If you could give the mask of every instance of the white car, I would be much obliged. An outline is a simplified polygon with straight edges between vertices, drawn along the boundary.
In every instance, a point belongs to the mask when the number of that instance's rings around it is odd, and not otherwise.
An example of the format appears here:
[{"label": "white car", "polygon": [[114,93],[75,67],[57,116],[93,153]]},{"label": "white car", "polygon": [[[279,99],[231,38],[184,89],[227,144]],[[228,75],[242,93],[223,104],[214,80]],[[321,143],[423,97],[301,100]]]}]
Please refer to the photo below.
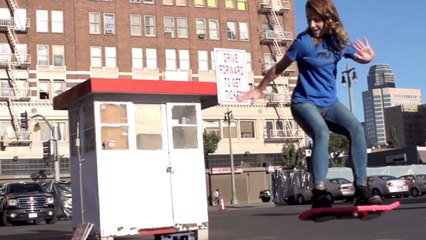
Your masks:
[{"label": "white car", "polygon": [[407,180],[402,179],[398,179],[397,177],[389,175],[375,175],[373,176],[368,176],[367,179],[370,191],[374,195],[386,197],[400,197],[404,195],[409,195],[409,184]]}]

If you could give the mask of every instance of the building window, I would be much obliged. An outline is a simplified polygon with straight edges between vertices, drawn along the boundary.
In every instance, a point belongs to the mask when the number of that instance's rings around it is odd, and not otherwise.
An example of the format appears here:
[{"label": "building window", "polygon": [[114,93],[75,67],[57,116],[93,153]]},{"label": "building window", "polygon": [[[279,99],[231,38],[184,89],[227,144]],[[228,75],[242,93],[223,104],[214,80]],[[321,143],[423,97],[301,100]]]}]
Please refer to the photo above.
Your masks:
[{"label": "building window", "polygon": [[102,48],[97,46],[92,46],[90,47],[91,63],[91,67],[102,67]]},{"label": "building window", "polygon": [[96,12],[90,12],[89,15],[89,30],[90,34],[100,34],[100,13]]},{"label": "building window", "polygon": [[240,40],[244,40],[248,41],[249,39],[249,30],[248,23],[246,22],[239,22],[239,26]]},{"label": "building window", "polygon": [[229,130],[230,130],[231,134],[231,138],[237,138],[237,130],[236,123],[235,121],[231,121],[229,127],[230,125],[230,129],[229,129],[228,128],[228,122],[224,122],[222,129],[222,135],[224,139],[230,138],[229,137]]},{"label": "building window", "polygon": [[130,3],[141,3],[141,0],[130,0]]},{"label": "building window", "polygon": [[129,131],[127,112],[127,104],[102,103],[100,106],[100,119],[102,150],[125,150],[129,149],[129,141],[128,137],[129,135]]},{"label": "building window", "polygon": [[163,118],[163,109],[161,105],[157,104],[135,104],[135,122],[136,142],[138,150],[159,150],[163,149]]},{"label": "building window", "polygon": [[55,97],[61,94],[62,93],[66,90],[65,88],[66,84],[65,86],[65,81],[63,80],[54,80],[53,83],[53,89],[54,93],[53,96]]},{"label": "building window", "polygon": [[130,19],[131,23],[131,35],[134,36],[141,36],[142,34],[142,28],[141,15],[137,14],[131,14]]},{"label": "building window", "polygon": [[215,19],[210,19],[208,20],[209,24],[209,38],[212,39],[216,40],[219,39],[220,34],[219,33],[219,20]]},{"label": "building window", "polygon": [[52,55],[53,61],[52,61],[54,66],[65,66],[64,59],[64,46],[62,45],[52,45]]},{"label": "building window", "polygon": [[235,8],[234,4],[234,0],[225,0],[225,8]]},{"label": "building window", "polygon": [[154,2],[154,0],[145,0],[142,2],[149,4],[153,4]]},{"label": "building window", "polygon": [[104,16],[104,26],[105,34],[115,34],[115,15],[110,13],[105,13]]},{"label": "building window", "polygon": [[217,8],[218,7],[217,0],[207,0],[207,3],[208,7],[212,7]]},{"label": "building window", "polygon": [[174,36],[174,17],[166,16],[164,18],[164,36],[166,37],[173,38]]},{"label": "building window", "polygon": [[51,28],[53,33],[62,33],[64,32],[63,17],[63,11],[52,11],[51,14]]},{"label": "building window", "polygon": [[189,70],[190,68],[190,63],[189,50],[179,50],[179,69],[184,70]]},{"label": "building window", "polygon": [[155,20],[154,16],[144,16],[145,22],[144,20],[145,28],[145,36],[155,36]]},{"label": "building window", "polygon": [[241,138],[255,138],[255,127],[254,121],[240,121],[240,128]]},{"label": "building window", "polygon": [[117,63],[116,48],[114,47],[105,47],[105,66],[111,68],[115,68],[117,67]]},{"label": "building window", "polygon": [[143,69],[143,49],[141,48],[132,48],[132,67],[135,69]]},{"label": "building window", "polygon": [[176,6],[187,6],[187,0],[176,0]]},{"label": "building window", "polygon": [[188,38],[188,21],[186,17],[178,17],[177,19],[178,37],[181,38]]},{"label": "building window", "polygon": [[207,71],[209,70],[208,65],[208,52],[206,51],[201,50],[199,51],[198,52],[198,65],[199,71]]},{"label": "building window", "polygon": [[203,128],[205,132],[210,133],[214,133],[219,136],[221,136],[220,121],[221,120],[204,120],[203,123]]},{"label": "building window", "polygon": [[49,94],[50,92],[50,81],[48,80],[39,80],[38,86],[39,90],[39,99],[48,99],[50,98]]},{"label": "building window", "polygon": [[165,50],[166,64],[166,70],[176,70],[176,50],[174,49],[167,49]]},{"label": "building window", "polygon": [[146,50],[146,55],[147,69],[154,70],[156,70],[158,67],[157,55],[157,51],[156,49],[148,48]]},{"label": "building window", "polygon": [[227,32],[228,40],[237,40],[236,29],[236,22],[235,22],[229,21],[231,22],[227,22]]},{"label": "building window", "polygon": [[36,28],[37,32],[48,32],[48,11],[46,10],[36,10],[36,19],[37,17],[36,24]]},{"label": "building window", "polygon": [[163,5],[173,5],[173,0],[163,0]]},{"label": "building window", "polygon": [[48,66],[49,64],[49,46],[47,45],[37,45],[37,65],[42,66]]},{"label": "building window", "polygon": [[197,7],[204,7],[205,5],[205,0],[195,0],[194,2],[194,6]]},{"label": "building window", "polygon": [[237,0],[237,9],[240,10],[247,10],[248,8],[247,4],[247,0]]},{"label": "building window", "polygon": [[203,39],[205,38],[206,30],[206,24],[205,19],[198,18],[197,20],[196,18],[196,33],[199,39]]}]

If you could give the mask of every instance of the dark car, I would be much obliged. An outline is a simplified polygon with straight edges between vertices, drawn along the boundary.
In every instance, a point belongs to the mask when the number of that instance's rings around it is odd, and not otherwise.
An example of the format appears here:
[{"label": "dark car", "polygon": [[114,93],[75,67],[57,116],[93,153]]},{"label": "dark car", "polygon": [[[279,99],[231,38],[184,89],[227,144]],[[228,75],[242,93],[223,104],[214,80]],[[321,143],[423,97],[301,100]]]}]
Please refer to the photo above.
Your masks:
[{"label": "dark car", "polygon": [[54,200],[54,196],[51,194],[46,192],[40,184],[35,182],[31,182],[29,183],[6,183],[0,190],[0,226],[4,226],[8,223],[28,222],[31,221],[35,223],[38,223],[43,220],[48,224],[52,224],[56,222],[56,214]]},{"label": "dark car", "polygon": [[[344,178],[329,178],[331,179],[326,179],[325,184],[326,185],[327,197],[332,201],[337,200],[352,201],[354,197],[354,187],[351,181]],[[295,192],[295,201],[299,204],[303,204],[311,201],[312,195],[312,188],[306,188]]]},{"label": "dark car", "polygon": [[416,197],[426,193],[426,174],[407,174],[409,175],[404,175],[399,177],[399,178],[407,181],[409,186],[409,192],[411,196]]}]

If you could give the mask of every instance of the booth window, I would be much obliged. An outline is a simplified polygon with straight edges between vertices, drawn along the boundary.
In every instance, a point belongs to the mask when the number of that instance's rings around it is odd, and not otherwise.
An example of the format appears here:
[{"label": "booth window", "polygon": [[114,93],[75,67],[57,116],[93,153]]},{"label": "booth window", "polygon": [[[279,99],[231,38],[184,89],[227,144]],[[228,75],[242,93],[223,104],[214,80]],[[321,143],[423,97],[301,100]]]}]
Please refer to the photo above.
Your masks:
[{"label": "booth window", "polygon": [[126,150],[129,148],[128,131],[127,104],[123,104],[105,103],[100,105],[101,134],[102,148],[105,150]]},{"label": "booth window", "polygon": [[85,106],[83,108],[83,115],[82,120],[83,118],[84,139],[84,144],[80,145],[85,147],[84,148],[85,152],[93,151],[96,149],[95,128],[94,111],[94,107],[92,104]]},{"label": "booth window", "polygon": [[70,145],[70,156],[77,156],[77,150],[76,141],[78,128],[77,130],[77,124],[79,121],[79,111],[80,110],[77,109],[69,111],[68,117],[69,119],[69,125]]},{"label": "booth window", "polygon": [[177,105],[172,107],[172,123],[173,145],[175,149],[185,149],[198,148],[198,142],[196,110],[194,105]]},{"label": "booth window", "polygon": [[163,140],[162,136],[163,130],[163,121],[162,106],[158,104],[135,104],[135,123],[136,137],[137,149],[142,150],[161,150],[163,147]]}]

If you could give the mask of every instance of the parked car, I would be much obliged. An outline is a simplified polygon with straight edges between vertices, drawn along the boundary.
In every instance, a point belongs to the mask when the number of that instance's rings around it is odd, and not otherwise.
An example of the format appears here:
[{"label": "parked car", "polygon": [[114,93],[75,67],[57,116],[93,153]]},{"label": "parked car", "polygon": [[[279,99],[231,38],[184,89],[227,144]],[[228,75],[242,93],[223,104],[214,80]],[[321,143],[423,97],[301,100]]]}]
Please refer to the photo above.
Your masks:
[{"label": "parked car", "polygon": [[411,174],[407,175],[404,175],[399,177],[399,179],[402,179],[408,181],[409,188],[409,192],[411,196],[416,197],[426,193],[426,174]]},{"label": "parked car", "polygon": [[[352,182],[347,179],[343,178],[331,178],[327,179],[325,183],[327,191],[327,194],[330,200],[333,201],[337,200],[352,201],[354,197],[354,193],[355,191]],[[295,192],[295,201],[299,204],[304,204],[311,201],[312,195],[312,188],[305,188],[307,189],[300,190]]]},{"label": "parked car", "polygon": [[372,175],[374,176],[369,176],[368,175],[367,180],[369,187],[369,188],[372,194],[384,197],[401,197],[401,196],[409,194],[409,189],[408,182],[407,180],[399,179],[397,177],[389,175]]},{"label": "parked car", "polygon": [[4,226],[8,223],[29,222],[38,223],[43,220],[48,224],[52,224],[56,222],[56,214],[54,200],[54,196],[51,194],[46,192],[40,184],[35,182],[25,183],[22,182],[18,183],[6,183],[0,190],[0,226]]},{"label": "parked car", "polygon": [[261,190],[259,193],[259,197],[262,201],[263,202],[269,202],[271,199],[271,193],[269,189],[265,189],[267,190]]}]

